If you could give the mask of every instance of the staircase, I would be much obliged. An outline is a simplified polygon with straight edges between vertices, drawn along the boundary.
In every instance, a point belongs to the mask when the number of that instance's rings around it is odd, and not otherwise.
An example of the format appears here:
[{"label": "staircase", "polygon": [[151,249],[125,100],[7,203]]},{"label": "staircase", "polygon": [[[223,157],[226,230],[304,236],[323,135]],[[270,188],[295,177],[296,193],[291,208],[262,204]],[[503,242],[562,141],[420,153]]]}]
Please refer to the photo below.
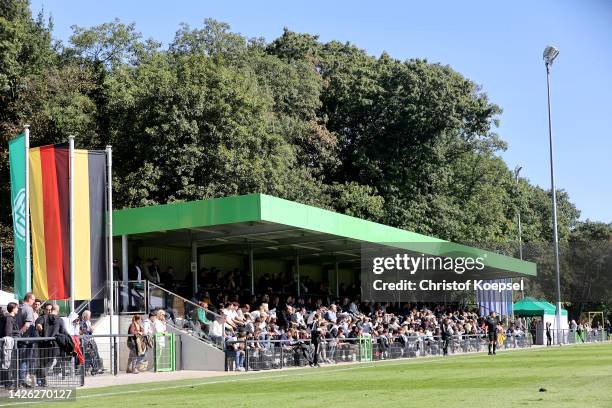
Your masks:
[{"label": "staircase", "polygon": [[[177,356],[178,366],[185,370],[196,370],[223,371],[225,366],[225,354],[223,350],[223,339],[219,338],[214,342],[210,335],[210,328],[221,316],[209,310],[203,308],[195,303],[151,282],[145,281],[135,281],[131,282],[116,282],[115,289],[115,310],[120,314],[119,325],[119,333],[127,333],[131,320],[131,315],[138,314],[148,317],[149,312],[161,309],[166,312],[167,331],[180,334],[180,344],[177,348]],[[200,322],[201,318],[211,323],[207,325]]]}]

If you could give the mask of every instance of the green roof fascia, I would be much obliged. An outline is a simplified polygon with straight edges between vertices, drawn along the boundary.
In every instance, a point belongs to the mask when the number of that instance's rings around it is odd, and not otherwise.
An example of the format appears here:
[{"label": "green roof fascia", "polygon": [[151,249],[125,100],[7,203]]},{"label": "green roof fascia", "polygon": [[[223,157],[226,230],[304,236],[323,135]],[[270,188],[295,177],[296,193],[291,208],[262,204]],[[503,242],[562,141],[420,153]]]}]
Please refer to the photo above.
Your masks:
[{"label": "green roof fascia", "polygon": [[260,194],[251,194],[240,196],[234,196],[212,199],[135,208],[131,208],[113,211],[113,235],[118,236],[201,227],[252,221],[260,221]]},{"label": "green roof fascia", "polygon": [[531,276],[536,276],[537,272],[536,264],[489,251],[467,246],[377,223],[290,201],[267,195],[261,195],[261,218],[266,221],[345,237],[373,243],[378,243],[413,251],[422,252],[436,256],[471,256],[475,257],[484,256],[484,264],[489,267]]},{"label": "green roof fascia", "polygon": [[536,264],[499,254],[392,227],[323,209],[263,194],[251,194],[221,198],[118,210],[113,212],[113,236],[128,235],[238,223],[264,221],[344,237],[361,241],[386,245],[436,256],[485,256],[484,264],[489,267],[531,276],[536,276]]}]

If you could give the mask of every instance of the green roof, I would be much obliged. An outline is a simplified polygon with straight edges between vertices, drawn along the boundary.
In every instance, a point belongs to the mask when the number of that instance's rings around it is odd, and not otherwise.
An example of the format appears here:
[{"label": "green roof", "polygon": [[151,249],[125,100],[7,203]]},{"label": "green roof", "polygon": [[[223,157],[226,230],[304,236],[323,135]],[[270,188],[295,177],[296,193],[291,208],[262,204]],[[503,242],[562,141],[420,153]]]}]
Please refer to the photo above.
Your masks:
[{"label": "green roof", "polygon": [[169,243],[173,240],[197,239],[209,245],[215,244],[218,250],[248,245],[262,252],[279,251],[283,248],[314,254],[318,250],[359,257],[360,243],[374,243],[421,252],[436,256],[485,256],[484,264],[497,272],[497,276],[536,276],[536,264],[518,259],[369,221],[263,194],[246,195],[119,210],[113,212],[113,236],[136,235],[159,242]]},{"label": "green roof", "polygon": [[[552,304],[544,300],[538,300],[528,297],[514,304],[514,314],[518,316],[531,316],[556,315],[556,307]],[[562,309],[562,315],[567,315],[567,310]]]}]

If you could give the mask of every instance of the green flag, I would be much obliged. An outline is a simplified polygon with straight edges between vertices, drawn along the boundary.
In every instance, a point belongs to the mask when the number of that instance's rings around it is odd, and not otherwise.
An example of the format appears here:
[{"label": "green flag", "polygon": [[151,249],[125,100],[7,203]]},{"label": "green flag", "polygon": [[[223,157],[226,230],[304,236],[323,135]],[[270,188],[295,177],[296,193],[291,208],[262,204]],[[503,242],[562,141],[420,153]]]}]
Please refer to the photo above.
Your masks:
[{"label": "green flag", "polygon": [[16,299],[22,299],[28,289],[27,284],[26,251],[27,226],[26,219],[27,215],[26,202],[26,155],[25,134],[22,133],[14,139],[9,142],[10,173],[11,187],[11,197],[14,238],[14,291]]}]

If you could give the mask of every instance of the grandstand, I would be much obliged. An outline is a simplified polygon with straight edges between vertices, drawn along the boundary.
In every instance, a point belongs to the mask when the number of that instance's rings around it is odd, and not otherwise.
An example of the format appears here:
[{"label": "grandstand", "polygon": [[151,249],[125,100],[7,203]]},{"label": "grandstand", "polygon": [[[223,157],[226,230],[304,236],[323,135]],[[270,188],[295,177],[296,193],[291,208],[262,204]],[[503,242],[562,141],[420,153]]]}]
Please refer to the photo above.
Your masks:
[{"label": "grandstand", "polygon": [[[199,309],[213,324],[227,301],[238,301],[239,305],[252,303],[250,296],[267,294],[270,308],[275,296],[284,304],[286,295],[293,295],[296,301],[313,302],[318,298],[327,306],[333,303],[358,301],[362,245],[371,244],[450,256],[475,253],[477,249],[262,194],[251,195],[121,210],[115,211],[113,216],[114,254],[120,254],[120,274],[115,281],[119,332],[126,333],[130,314],[145,313],[156,308],[172,309],[172,328],[182,335],[182,350],[186,353],[203,356],[199,361],[190,358],[183,368],[223,370],[226,359],[218,349],[220,342],[211,341],[211,336],[201,336],[200,326],[194,328],[192,316]],[[535,264],[488,252],[486,267],[477,277],[488,279],[507,277],[535,276]],[[162,270],[173,267],[172,284],[144,283],[131,282],[130,269],[136,259],[157,259]],[[219,282],[231,274],[231,291]],[[202,310],[199,303],[204,297],[209,301],[206,310]],[[256,301],[261,304],[261,295]],[[192,353],[194,347],[200,351]]]}]

